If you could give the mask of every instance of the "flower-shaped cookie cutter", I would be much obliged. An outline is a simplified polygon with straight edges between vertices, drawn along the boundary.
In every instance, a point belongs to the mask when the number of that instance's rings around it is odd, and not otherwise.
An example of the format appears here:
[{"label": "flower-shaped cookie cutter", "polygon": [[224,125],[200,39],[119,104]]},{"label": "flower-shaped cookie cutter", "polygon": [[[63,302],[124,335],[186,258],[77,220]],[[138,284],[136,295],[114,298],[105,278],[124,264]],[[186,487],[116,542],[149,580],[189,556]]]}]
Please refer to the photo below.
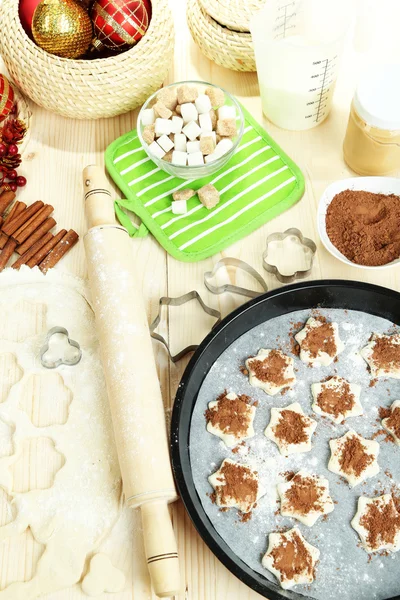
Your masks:
[{"label": "flower-shaped cookie cutter", "polygon": [[207,289],[212,293],[218,295],[227,292],[233,293],[247,297],[252,298],[259,296],[262,292],[260,292],[228,283],[217,286],[213,285],[211,281],[220,269],[230,266],[234,267],[238,270],[242,270],[252,276],[259,284],[262,288],[264,292],[268,291],[267,284],[260,274],[249,264],[239,259],[232,257],[225,257],[217,262],[211,271],[204,272],[204,283]]},{"label": "flower-shaped cookie cutter", "polygon": [[[45,342],[40,351],[40,359],[42,366],[48,369],[54,369],[61,365],[73,366],[79,363],[82,357],[82,351],[78,342],[72,340],[69,336],[68,330],[63,327],[55,326],[49,330],[45,338]],[[51,340],[55,335],[59,335],[65,337],[65,341],[64,342],[66,350],[65,349],[62,356],[58,355],[50,350]]]},{"label": "flower-shaped cookie cutter", "polygon": [[[291,228],[283,232],[277,232],[269,235],[266,241],[266,248],[263,254],[263,266],[266,271],[274,275],[282,283],[286,284],[291,283],[298,279],[302,279],[308,277],[312,271],[315,254],[317,250],[316,244],[311,239],[304,237],[301,231],[296,228]],[[273,242],[282,242],[291,236],[299,246],[299,252],[302,252],[308,255],[309,263],[309,268],[302,270],[294,270],[292,274],[287,275],[280,272],[278,267],[268,262],[269,254],[269,245]]]}]

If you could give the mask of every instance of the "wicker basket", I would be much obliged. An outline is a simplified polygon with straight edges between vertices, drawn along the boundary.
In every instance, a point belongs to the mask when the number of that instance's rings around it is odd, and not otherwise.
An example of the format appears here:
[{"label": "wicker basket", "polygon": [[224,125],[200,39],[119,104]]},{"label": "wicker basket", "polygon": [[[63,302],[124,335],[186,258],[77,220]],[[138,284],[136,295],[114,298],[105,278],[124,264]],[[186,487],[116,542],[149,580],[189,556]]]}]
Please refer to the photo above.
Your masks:
[{"label": "wicker basket", "polygon": [[37,46],[26,34],[20,22],[18,14],[19,0],[1,0],[0,5],[0,52],[11,77],[20,89],[30,98],[38,104],[49,110],[68,117],[93,119],[117,115],[133,109],[142,104],[162,83],[166,77],[172,59],[174,47],[174,35],[172,15],[168,7],[168,0],[152,0],[152,17],[148,31],[141,41],[130,50],[110,58],[90,60],[75,60],[59,58],[46,52]]},{"label": "wicker basket", "polygon": [[253,13],[258,12],[263,6],[266,0],[199,0],[202,8],[208,15],[218,23],[238,32],[250,32],[250,19]]},{"label": "wicker basket", "polygon": [[194,40],[205,56],[219,65],[237,71],[255,71],[256,69],[253,45],[250,33],[234,31],[222,25],[212,18],[202,7],[199,0],[188,0],[187,13],[187,17],[188,25]]}]

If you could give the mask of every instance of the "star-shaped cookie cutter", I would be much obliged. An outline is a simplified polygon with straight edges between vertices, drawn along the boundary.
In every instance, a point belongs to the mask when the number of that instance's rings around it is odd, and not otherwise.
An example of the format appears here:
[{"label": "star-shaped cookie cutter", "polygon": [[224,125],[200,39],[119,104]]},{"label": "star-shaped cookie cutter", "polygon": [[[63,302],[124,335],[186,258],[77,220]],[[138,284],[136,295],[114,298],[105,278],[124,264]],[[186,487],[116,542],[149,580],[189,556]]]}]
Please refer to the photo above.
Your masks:
[{"label": "star-shaped cookie cutter", "polygon": [[[79,363],[82,357],[82,352],[79,343],[69,337],[68,330],[63,327],[55,326],[49,330],[45,338],[45,342],[40,351],[40,359],[42,366],[48,369],[54,369],[61,365],[73,366]],[[49,350],[51,338],[56,334],[60,334],[66,337],[67,347],[71,347],[77,350],[71,354],[70,358],[63,356],[56,359],[46,359],[46,355]]]}]

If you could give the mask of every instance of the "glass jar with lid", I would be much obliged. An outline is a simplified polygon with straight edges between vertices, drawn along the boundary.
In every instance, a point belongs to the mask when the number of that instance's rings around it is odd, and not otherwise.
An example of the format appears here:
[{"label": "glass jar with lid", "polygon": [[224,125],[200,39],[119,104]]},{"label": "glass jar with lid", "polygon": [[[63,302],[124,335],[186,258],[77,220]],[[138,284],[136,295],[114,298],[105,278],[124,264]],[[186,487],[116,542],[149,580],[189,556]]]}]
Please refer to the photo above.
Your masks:
[{"label": "glass jar with lid", "polygon": [[348,125],[343,147],[345,160],[352,170],[361,175],[388,175],[400,169],[400,65],[387,65],[368,70],[359,83],[353,99]]}]

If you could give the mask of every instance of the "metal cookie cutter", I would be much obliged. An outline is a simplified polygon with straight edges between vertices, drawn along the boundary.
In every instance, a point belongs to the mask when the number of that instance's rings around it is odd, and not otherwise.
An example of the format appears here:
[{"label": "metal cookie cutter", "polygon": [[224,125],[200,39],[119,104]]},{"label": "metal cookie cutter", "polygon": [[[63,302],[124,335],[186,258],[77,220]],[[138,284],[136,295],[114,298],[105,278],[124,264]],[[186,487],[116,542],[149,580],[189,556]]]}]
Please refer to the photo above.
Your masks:
[{"label": "metal cookie cutter", "polygon": [[259,296],[261,292],[259,292],[231,284],[224,284],[219,286],[215,286],[210,283],[212,279],[221,268],[229,266],[232,266],[249,274],[260,284],[265,293],[268,289],[267,284],[260,274],[251,266],[247,263],[239,259],[231,257],[227,257],[220,260],[214,265],[213,270],[204,273],[204,284],[209,291],[214,294],[221,294],[225,292],[229,292],[252,298]]},{"label": "metal cookie cutter", "polygon": [[[274,233],[269,236],[266,241],[266,249],[263,254],[263,266],[266,271],[275,275],[280,282],[285,284],[294,282],[297,279],[303,279],[310,275],[313,266],[314,258],[317,248],[315,243],[310,239],[303,236],[300,230],[296,228],[290,228],[284,232]],[[293,243],[296,243],[299,247],[299,251],[308,256],[309,266],[306,270],[298,270],[288,275],[281,273],[276,265],[271,264],[268,260],[270,256],[270,249],[269,247],[272,242],[282,242],[289,237],[293,237]],[[284,252],[283,248],[279,251]]]},{"label": "metal cookie cutter", "polygon": [[[40,358],[42,366],[49,369],[54,369],[61,365],[73,366],[79,363],[82,357],[82,351],[78,342],[71,339],[67,330],[62,327],[56,326],[48,331],[45,342],[40,351]],[[54,356],[50,350],[50,342],[51,338],[59,333],[66,338],[65,344],[67,344],[62,356]]]},{"label": "metal cookie cutter", "polygon": [[196,290],[193,290],[179,297],[174,298],[170,297],[162,297],[159,301],[159,312],[157,316],[151,324],[149,328],[151,337],[156,340],[162,343],[167,350],[170,360],[175,363],[188,353],[194,351],[198,348],[198,344],[194,345],[189,345],[176,354],[172,356],[168,343],[163,336],[155,332],[161,320],[161,310],[162,306],[171,306],[178,307],[194,299],[197,300],[205,313],[216,318],[216,321],[213,326],[214,328],[221,320],[221,312],[206,305],[199,294]]}]

